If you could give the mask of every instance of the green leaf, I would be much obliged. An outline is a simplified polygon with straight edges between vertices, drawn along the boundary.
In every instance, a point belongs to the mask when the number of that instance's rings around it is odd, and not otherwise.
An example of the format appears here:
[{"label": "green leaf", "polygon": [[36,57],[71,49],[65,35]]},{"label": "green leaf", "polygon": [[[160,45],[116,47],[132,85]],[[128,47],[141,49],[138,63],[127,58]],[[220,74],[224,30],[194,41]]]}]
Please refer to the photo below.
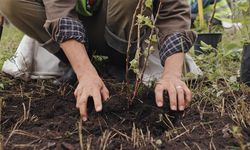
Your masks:
[{"label": "green leaf", "polygon": [[150,39],[153,43],[156,43],[157,41],[157,35],[155,34],[151,36]]},{"label": "green leaf", "polygon": [[142,24],[144,21],[144,16],[140,14],[138,14],[137,17],[137,24]]},{"label": "green leaf", "polygon": [[249,2],[246,0],[242,0],[237,2],[238,9],[244,12],[248,12],[249,6]]},{"label": "green leaf", "polygon": [[3,90],[4,88],[4,84],[0,83],[0,89]]},{"label": "green leaf", "polygon": [[152,21],[151,18],[147,17],[149,16],[144,16],[140,14],[138,14],[137,17],[137,25],[143,25],[141,26],[145,25],[151,28],[155,27],[154,26]]},{"label": "green leaf", "polygon": [[136,59],[132,59],[134,60],[130,61],[130,68],[128,69],[133,70],[134,73],[139,74],[139,63]]},{"label": "green leaf", "polygon": [[152,9],[153,4],[152,0],[145,0],[145,6],[148,8]]},{"label": "green leaf", "polygon": [[212,46],[205,43],[206,42],[201,41],[201,49],[205,51],[207,51],[213,49],[213,47]]}]

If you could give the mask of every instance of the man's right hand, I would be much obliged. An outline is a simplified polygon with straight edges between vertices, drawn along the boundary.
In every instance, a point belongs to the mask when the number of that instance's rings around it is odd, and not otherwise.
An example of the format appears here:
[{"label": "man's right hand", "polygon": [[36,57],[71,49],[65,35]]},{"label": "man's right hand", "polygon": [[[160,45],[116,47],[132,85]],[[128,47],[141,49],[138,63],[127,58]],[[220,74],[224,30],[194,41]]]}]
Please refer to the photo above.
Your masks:
[{"label": "man's right hand", "polygon": [[98,112],[102,110],[102,102],[103,100],[107,100],[109,97],[109,92],[104,83],[98,75],[98,74],[89,72],[91,73],[82,76],[78,79],[79,81],[79,83],[74,93],[75,96],[77,101],[76,106],[80,111],[80,114],[84,122],[85,121],[87,120],[87,106],[88,98],[91,97],[92,97],[94,102],[95,108],[96,111]]},{"label": "man's right hand", "polygon": [[85,121],[87,120],[87,107],[88,97],[92,97],[94,101],[96,111],[98,112],[102,110],[102,100],[107,100],[109,97],[109,92],[108,90],[99,76],[96,70],[89,59],[85,46],[74,39],[63,42],[60,45],[71,64],[77,76],[79,83],[74,93],[77,100],[76,107],[80,110],[80,114],[84,122]]}]

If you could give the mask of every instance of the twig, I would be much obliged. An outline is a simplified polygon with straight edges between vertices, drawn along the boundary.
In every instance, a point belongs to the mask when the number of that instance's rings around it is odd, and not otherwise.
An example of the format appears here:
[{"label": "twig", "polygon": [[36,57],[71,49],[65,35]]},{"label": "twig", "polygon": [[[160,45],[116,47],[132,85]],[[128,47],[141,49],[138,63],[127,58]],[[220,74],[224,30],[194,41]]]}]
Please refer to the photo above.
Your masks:
[{"label": "twig", "polygon": [[198,150],[202,150],[198,144],[199,143],[194,142],[193,144],[197,147]]},{"label": "twig", "polygon": [[187,148],[190,150],[192,150],[188,144],[184,141],[183,143],[186,147]]},{"label": "twig", "polygon": [[217,149],[213,141],[213,138],[211,138],[209,145],[210,149],[213,150],[217,150]]},{"label": "twig", "polygon": [[79,133],[78,131],[79,134],[79,138],[80,148],[82,150],[84,150],[83,141],[82,128],[82,121],[80,118],[78,126]]},{"label": "twig", "polygon": [[91,150],[92,138],[89,139],[88,137],[87,142],[87,150]]},{"label": "twig", "polygon": [[42,139],[40,137],[32,134],[28,132],[21,130],[15,130],[15,132],[14,133],[18,135],[21,135],[26,136],[31,138],[40,139]]},{"label": "twig", "polygon": [[4,146],[6,146],[13,135],[17,133],[18,131],[22,131],[20,130],[18,130],[25,121],[29,119],[30,108],[31,104],[31,100],[30,99],[28,109],[26,112],[26,108],[24,104],[21,105],[23,105],[23,109],[24,113],[20,120],[17,121],[17,122],[14,126],[7,139],[4,144]]},{"label": "twig", "polygon": [[0,15],[0,26],[3,26],[4,22],[4,17]]},{"label": "twig", "polygon": [[[137,49],[135,54],[135,58],[133,59],[137,60],[138,64],[138,66],[137,66],[140,71],[140,66],[141,68],[140,64],[142,60],[141,59],[141,47],[140,43],[141,45],[140,39],[141,41],[141,30],[142,26],[139,22],[137,25]],[[143,8],[145,1],[146,0],[142,0],[140,14],[143,14],[144,6]],[[136,75],[135,89],[137,88],[138,84],[137,80],[138,78],[138,72]],[[129,102],[130,100],[129,104],[131,105],[133,101],[135,96],[131,97],[133,98],[129,98]]]},{"label": "twig", "polygon": [[214,0],[214,4],[213,11],[211,18],[209,20],[209,26],[208,24],[209,33],[211,33],[213,24],[212,22],[214,18],[216,10],[217,2],[217,0]]},{"label": "twig", "polygon": [[[138,94],[138,91],[141,84],[142,80],[144,76],[145,71],[147,66],[148,60],[150,53],[150,49],[152,45],[152,40],[150,39],[148,40],[150,41],[147,48],[147,53],[143,66],[142,70],[139,76],[140,77],[137,77],[135,85],[134,92],[132,99],[132,102]],[[153,38],[152,37],[154,33],[155,26],[157,19],[158,18],[161,7],[162,2],[160,2],[158,8],[157,13],[154,20],[153,24],[153,28],[151,30],[151,34],[150,32],[149,38]]]},{"label": "twig", "polygon": [[189,132],[189,130],[188,130],[184,132],[169,140],[169,141],[173,141],[179,138]]},{"label": "twig", "polygon": [[14,126],[7,139],[4,144],[5,147],[8,143],[10,139],[15,133],[16,129],[17,131],[19,127],[23,124],[24,120],[22,119],[18,121]]},{"label": "twig", "polygon": [[129,90],[129,81],[128,77],[129,71],[129,64],[130,56],[131,40],[132,36],[134,27],[135,26],[135,22],[137,14],[138,9],[139,10],[142,0],[140,0],[138,3],[134,13],[133,16],[132,22],[129,34],[128,40],[128,44],[126,52],[126,68],[125,79],[126,89]]},{"label": "twig", "polygon": [[1,39],[2,33],[4,21],[4,17],[0,15],[0,41]]},{"label": "twig", "polygon": [[114,128],[111,128],[111,129],[120,135],[126,138],[127,142],[128,141],[132,139],[127,135]]}]

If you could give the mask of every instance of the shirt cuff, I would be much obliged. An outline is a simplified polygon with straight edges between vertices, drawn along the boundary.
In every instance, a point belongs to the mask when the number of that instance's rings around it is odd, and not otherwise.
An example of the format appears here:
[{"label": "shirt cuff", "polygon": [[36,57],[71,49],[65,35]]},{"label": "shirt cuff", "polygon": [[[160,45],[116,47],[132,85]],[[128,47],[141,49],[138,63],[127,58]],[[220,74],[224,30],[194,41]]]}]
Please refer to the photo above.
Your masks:
[{"label": "shirt cuff", "polygon": [[180,32],[175,32],[166,37],[166,38],[160,46],[159,49],[159,53],[161,61],[161,63],[164,67],[165,62],[168,57],[172,55],[180,52],[184,52],[185,53],[189,51],[189,50],[193,45],[193,41],[190,41],[186,35],[184,33]]},{"label": "shirt cuff", "polygon": [[79,21],[75,19],[67,17],[63,17],[65,18],[60,18],[58,22],[58,30],[53,38],[56,42],[61,43],[62,43],[68,40],[73,39],[74,39],[83,44],[86,43],[86,31],[82,23]]}]

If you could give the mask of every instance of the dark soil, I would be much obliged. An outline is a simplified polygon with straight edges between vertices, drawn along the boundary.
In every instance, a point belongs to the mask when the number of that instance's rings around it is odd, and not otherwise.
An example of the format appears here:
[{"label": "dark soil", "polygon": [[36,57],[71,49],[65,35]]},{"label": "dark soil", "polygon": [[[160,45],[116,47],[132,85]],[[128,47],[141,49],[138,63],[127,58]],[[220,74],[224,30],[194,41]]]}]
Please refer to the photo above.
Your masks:
[{"label": "dark soil", "polygon": [[[235,124],[227,113],[223,115],[213,110],[213,107],[208,104],[203,104],[207,106],[202,115],[197,107],[191,107],[184,112],[173,112],[169,110],[168,102],[166,102],[163,108],[157,108],[154,99],[154,93],[149,89],[143,89],[138,99],[129,107],[128,101],[125,95],[120,92],[114,85],[108,84],[112,97],[108,102],[104,103],[104,110],[100,113],[96,113],[91,107],[92,103],[89,103],[89,120],[82,123],[82,133],[84,150],[89,144],[90,149],[151,149],[212,149],[215,147],[218,149],[229,149],[240,146],[237,141],[227,129]],[[0,89],[0,100],[2,100],[1,129],[1,133],[3,137],[3,146],[5,150],[12,149],[80,149],[80,139],[79,135],[80,119],[78,110],[75,107],[75,100],[73,94],[73,88],[67,85],[59,87],[52,85],[50,81],[39,81],[25,82],[15,79],[11,80],[4,75],[1,75],[1,81],[11,81],[4,83],[4,89]],[[244,137],[244,141],[250,141],[250,132],[249,128],[243,128]]]}]

